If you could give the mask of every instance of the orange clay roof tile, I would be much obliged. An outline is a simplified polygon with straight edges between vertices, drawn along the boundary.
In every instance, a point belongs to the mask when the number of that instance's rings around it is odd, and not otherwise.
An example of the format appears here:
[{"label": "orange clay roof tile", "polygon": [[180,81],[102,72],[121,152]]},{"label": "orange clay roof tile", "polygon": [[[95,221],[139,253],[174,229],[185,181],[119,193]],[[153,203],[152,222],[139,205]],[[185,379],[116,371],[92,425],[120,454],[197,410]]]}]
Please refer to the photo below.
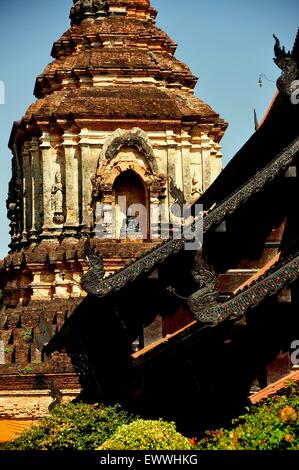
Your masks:
[{"label": "orange clay roof tile", "polygon": [[298,371],[294,371],[292,372],[288,375],[278,381],[274,383],[254,394],[250,397],[250,401],[254,404],[259,402],[263,399],[268,397],[288,386],[290,382],[295,382],[299,381],[299,369]]}]

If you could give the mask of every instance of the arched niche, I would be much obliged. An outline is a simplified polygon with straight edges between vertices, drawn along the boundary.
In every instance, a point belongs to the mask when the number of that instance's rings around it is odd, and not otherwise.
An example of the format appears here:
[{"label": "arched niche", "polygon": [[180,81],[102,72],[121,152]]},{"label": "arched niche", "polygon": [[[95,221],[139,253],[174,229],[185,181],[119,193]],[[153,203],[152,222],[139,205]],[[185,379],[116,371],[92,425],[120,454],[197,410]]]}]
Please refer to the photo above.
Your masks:
[{"label": "arched niche", "polygon": [[116,238],[138,239],[147,239],[149,231],[149,192],[141,177],[135,172],[129,169],[121,173],[115,180],[113,186],[113,194],[115,203],[114,207],[115,211],[115,224]]},{"label": "arched niche", "polygon": [[[92,196],[95,218],[95,225],[103,226],[103,232],[107,234],[107,238],[119,238],[122,222],[125,210],[119,211],[117,194],[123,191],[132,203],[146,207],[149,214],[149,206],[158,205],[165,196],[167,184],[166,176],[158,173],[157,163],[149,140],[145,133],[139,129],[132,129],[132,131],[119,130],[114,132],[104,144],[101,157],[99,160],[96,174],[93,180]],[[147,238],[150,225],[146,228],[145,219],[148,223],[148,216],[141,215],[143,238]],[[119,220],[113,225],[110,221],[117,216]],[[111,226],[116,226],[116,229],[111,230]],[[126,190],[131,186],[131,190]]]}]

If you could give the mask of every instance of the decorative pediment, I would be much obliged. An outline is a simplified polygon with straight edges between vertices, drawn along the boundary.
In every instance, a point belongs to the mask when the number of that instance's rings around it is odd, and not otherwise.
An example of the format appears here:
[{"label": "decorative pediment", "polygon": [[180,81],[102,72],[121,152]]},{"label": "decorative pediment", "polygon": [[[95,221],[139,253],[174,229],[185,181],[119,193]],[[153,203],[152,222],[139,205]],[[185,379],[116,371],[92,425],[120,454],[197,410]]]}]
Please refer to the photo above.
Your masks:
[{"label": "decorative pediment", "polygon": [[156,160],[151,144],[150,140],[147,135],[144,131],[138,128],[134,128],[130,131],[118,129],[114,132],[111,135],[106,141],[103,147],[102,156],[105,160],[111,161],[117,154],[122,147],[135,147],[145,158],[153,174],[155,174],[158,172],[158,168]]}]

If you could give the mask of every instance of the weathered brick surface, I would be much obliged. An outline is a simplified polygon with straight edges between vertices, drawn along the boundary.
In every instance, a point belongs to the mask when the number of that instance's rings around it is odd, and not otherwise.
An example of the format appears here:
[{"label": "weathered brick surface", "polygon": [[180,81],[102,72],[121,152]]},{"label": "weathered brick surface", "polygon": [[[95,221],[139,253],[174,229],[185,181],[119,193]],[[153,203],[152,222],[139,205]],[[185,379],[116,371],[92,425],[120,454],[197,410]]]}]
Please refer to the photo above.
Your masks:
[{"label": "weathered brick surface", "polygon": [[45,318],[54,335],[60,329],[66,319],[76,307],[80,303],[80,299],[73,299],[70,301],[66,300],[62,301],[42,302],[33,301],[28,306],[13,308],[7,308],[3,307],[0,316],[0,338],[4,343],[4,348],[5,360],[4,364],[0,364],[0,390],[6,389],[23,388],[36,388],[36,381],[42,389],[47,387],[48,383],[44,380],[43,375],[48,373],[59,372],[74,372],[69,357],[65,354],[61,353],[52,357],[45,357],[38,348],[36,341],[41,334],[40,323],[41,315]]},{"label": "weathered brick surface", "polygon": [[[73,238],[68,238],[61,241],[57,240],[44,241],[36,245],[32,245],[15,251],[7,256],[3,261],[3,267],[7,272],[31,264],[46,263],[49,265],[55,265],[56,262],[78,261],[86,267],[88,266],[84,256],[84,247],[85,239],[78,240]],[[91,240],[91,248],[102,254],[106,263],[114,259],[120,259],[122,266],[141,256],[153,247],[157,243],[161,243],[151,241],[142,243],[126,241],[125,243],[112,240],[103,240],[95,238]]]},{"label": "weathered brick surface", "polygon": [[69,372],[59,373],[50,373],[46,366],[42,369],[33,371],[36,373],[27,373],[18,371],[17,369],[11,366],[6,368],[5,372],[0,369],[0,391],[2,392],[6,391],[21,390],[27,391],[34,390],[50,390],[51,382],[54,381],[55,385],[60,389],[70,388],[71,389],[80,389],[79,379],[77,374]]}]

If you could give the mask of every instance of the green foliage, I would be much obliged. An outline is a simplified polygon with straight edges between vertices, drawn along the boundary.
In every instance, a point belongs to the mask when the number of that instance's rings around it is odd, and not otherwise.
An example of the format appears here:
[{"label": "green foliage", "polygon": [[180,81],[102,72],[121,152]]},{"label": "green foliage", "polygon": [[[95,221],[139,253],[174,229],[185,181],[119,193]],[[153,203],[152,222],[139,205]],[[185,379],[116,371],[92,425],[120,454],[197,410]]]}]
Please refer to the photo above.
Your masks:
[{"label": "green foliage", "polygon": [[10,347],[6,347],[4,351],[6,352],[4,353],[11,353],[12,351],[12,349]]},{"label": "green foliage", "polygon": [[32,330],[28,329],[29,330],[25,330],[22,334],[22,337],[24,341],[28,343],[32,342]]},{"label": "green foliage", "polygon": [[197,449],[216,450],[299,450],[299,384],[292,384],[289,388],[283,391],[283,394],[273,395],[266,399],[257,405],[252,405],[248,410],[247,414],[233,420],[231,429],[220,429],[216,431],[209,431],[196,447]]},{"label": "green foliage", "polygon": [[120,409],[119,405],[104,408],[98,405],[92,406],[85,404],[68,404],[55,407],[52,415],[43,419],[38,425],[34,425],[26,431],[18,438],[14,441],[3,445],[1,450],[93,450],[113,435],[119,426],[130,423],[134,418]]},{"label": "green foliage", "polygon": [[14,441],[0,446],[4,450],[157,450],[187,450],[191,449],[206,450],[299,450],[299,384],[291,384],[287,389],[264,400],[260,403],[249,407],[246,414],[234,420],[230,428],[207,432],[203,438],[197,443],[196,439],[189,440],[177,432],[174,423],[138,419],[124,411],[118,405],[105,408],[99,405],[75,404],[60,405],[55,407],[52,415],[40,421],[38,425],[33,426]]},{"label": "green foliage", "polygon": [[18,371],[20,374],[28,374],[32,372],[33,370],[33,369],[29,367],[25,367],[23,368],[19,368]]},{"label": "green foliage", "polygon": [[191,449],[191,445],[187,439],[176,431],[175,424],[173,423],[164,422],[161,420],[155,421],[138,419],[130,424],[121,426],[114,435],[101,446],[100,446],[98,450],[187,450]]}]

